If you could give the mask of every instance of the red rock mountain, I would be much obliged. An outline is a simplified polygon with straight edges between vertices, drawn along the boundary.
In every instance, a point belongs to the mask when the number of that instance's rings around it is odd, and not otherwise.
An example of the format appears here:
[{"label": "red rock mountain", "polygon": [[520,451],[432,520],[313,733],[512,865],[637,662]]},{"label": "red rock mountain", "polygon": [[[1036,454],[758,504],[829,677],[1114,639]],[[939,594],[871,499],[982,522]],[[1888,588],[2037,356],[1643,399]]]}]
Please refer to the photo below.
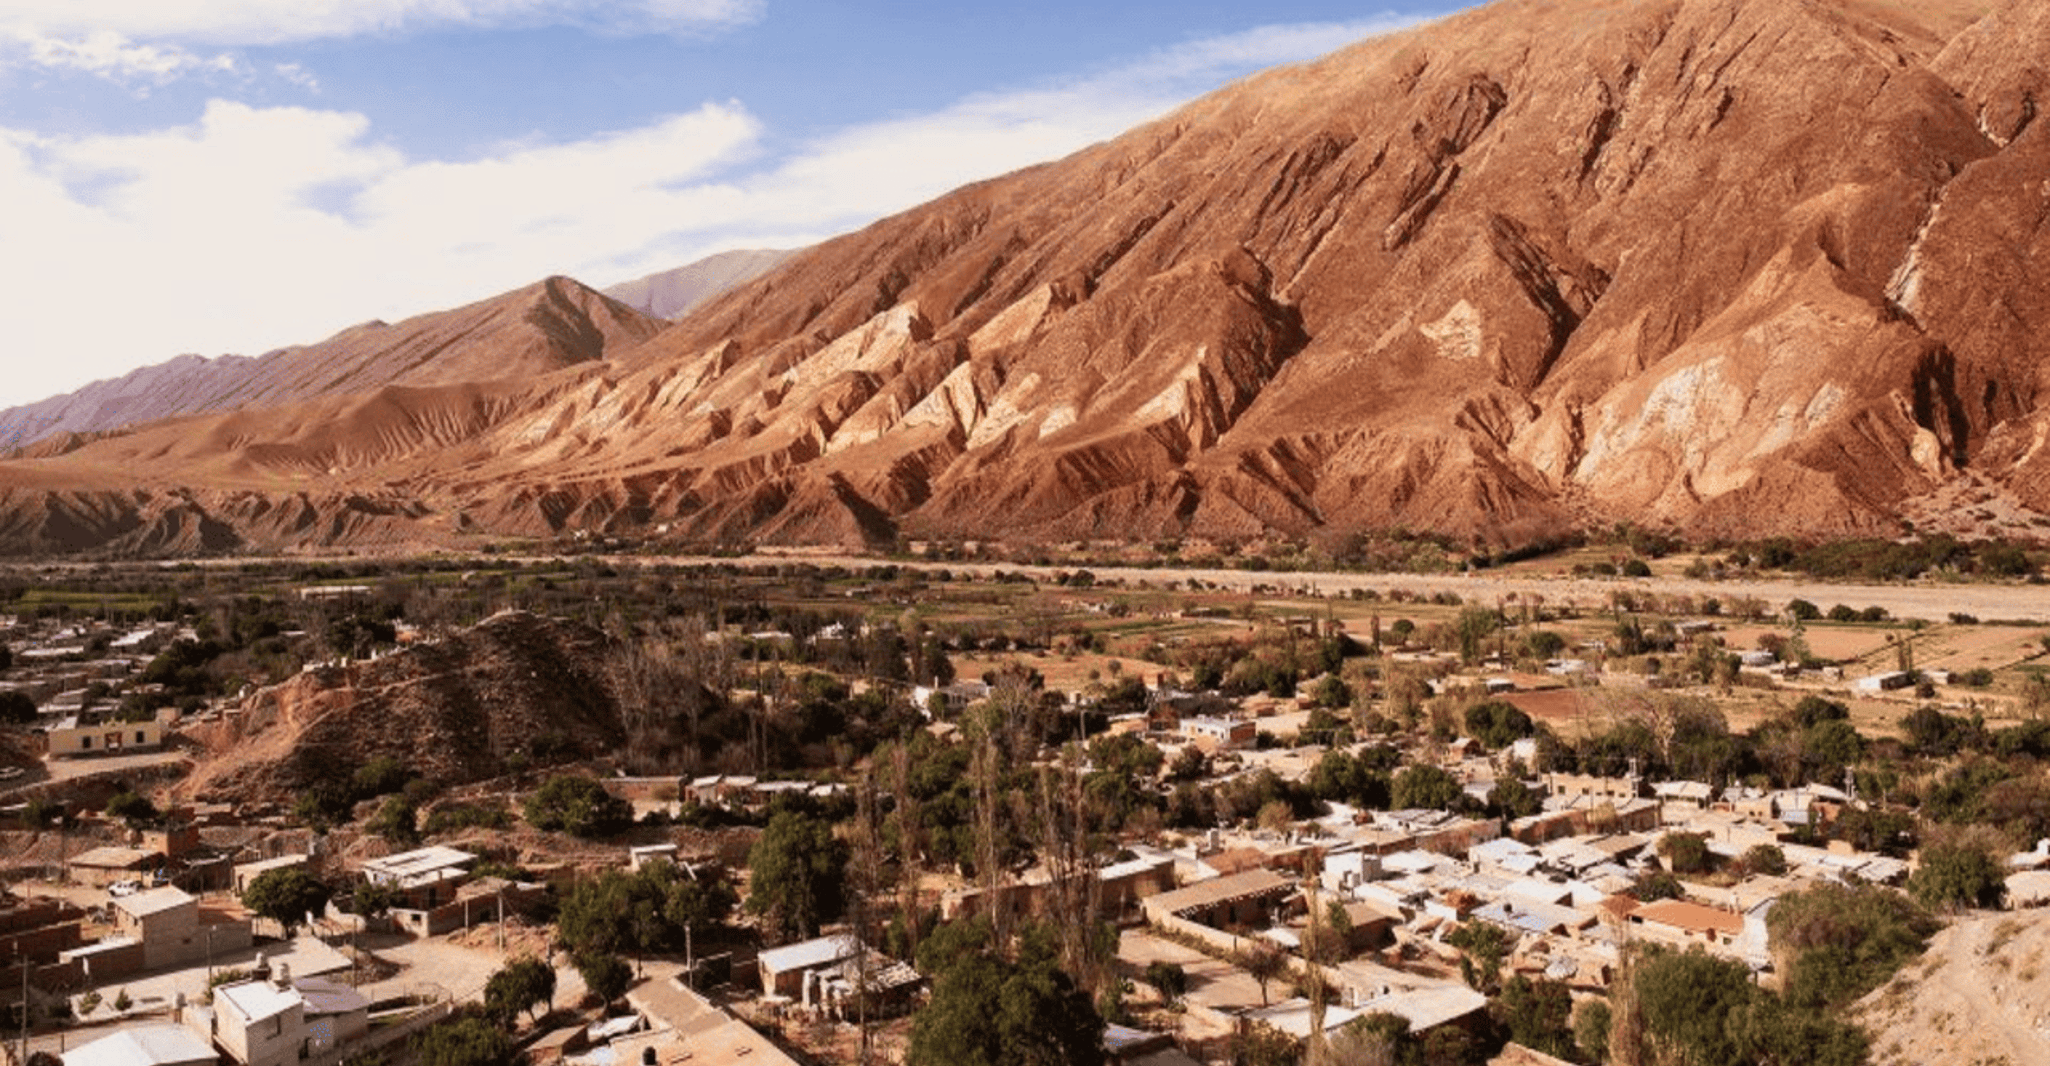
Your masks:
[{"label": "red rock mountain", "polygon": [[739,250],[716,254],[684,266],[608,287],[603,293],[644,313],[661,319],[675,319],[706,301],[756,278],[795,254],[786,250]]},{"label": "red rock mountain", "polygon": [[894,533],[1070,537],[1305,535],[1396,525],[1500,541],[1621,518],[1700,534],[1855,533],[2050,522],[2050,241],[2050,130],[2033,120],[2050,84],[2050,6],[2034,0],[1505,0],[1471,12],[1253,78],[1065,160],[973,186],[803,253],[617,356],[521,380],[389,390],[151,427],[0,468],[0,539],[19,548],[162,550],[607,529],[795,541],[874,539]]},{"label": "red rock mountain", "polygon": [[20,445],[58,434],[90,434],[174,416],[266,407],[328,395],[364,392],[391,384],[430,385],[533,376],[588,361],[651,337],[662,323],[566,278],[552,279],[451,311],[422,315],[394,325],[376,321],[355,326],[317,344],[280,349],[260,357],[225,356],[214,360],[188,355],[37,403],[0,411],[0,441]]}]

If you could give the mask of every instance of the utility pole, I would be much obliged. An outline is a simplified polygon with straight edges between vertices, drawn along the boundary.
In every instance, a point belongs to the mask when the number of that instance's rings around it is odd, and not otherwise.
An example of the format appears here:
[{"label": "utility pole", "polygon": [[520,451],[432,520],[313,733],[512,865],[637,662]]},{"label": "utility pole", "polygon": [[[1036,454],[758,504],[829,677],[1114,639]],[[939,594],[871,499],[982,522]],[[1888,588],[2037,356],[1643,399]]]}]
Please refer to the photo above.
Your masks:
[{"label": "utility pole", "polygon": [[21,998],[19,1007],[20,1021],[20,1032],[18,1062],[25,1066],[28,1060],[28,1048],[29,1014],[30,1008],[28,992],[29,958],[25,955],[19,955],[21,966]]}]

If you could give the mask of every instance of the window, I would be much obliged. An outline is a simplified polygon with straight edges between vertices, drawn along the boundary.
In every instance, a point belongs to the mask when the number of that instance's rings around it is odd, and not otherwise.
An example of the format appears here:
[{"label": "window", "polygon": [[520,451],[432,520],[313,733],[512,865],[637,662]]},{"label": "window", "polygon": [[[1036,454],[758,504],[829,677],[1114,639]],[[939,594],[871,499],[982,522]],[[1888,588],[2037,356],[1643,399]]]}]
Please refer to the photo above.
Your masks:
[{"label": "window", "polygon": [[92,747],[92,737],[88,735],[80,737],[81,750],[90,750]]},{"label": "window", "polygon": [[146,743],[145,732],[141,730],[137,730],[135,733],[135,743],[140,744]]}]

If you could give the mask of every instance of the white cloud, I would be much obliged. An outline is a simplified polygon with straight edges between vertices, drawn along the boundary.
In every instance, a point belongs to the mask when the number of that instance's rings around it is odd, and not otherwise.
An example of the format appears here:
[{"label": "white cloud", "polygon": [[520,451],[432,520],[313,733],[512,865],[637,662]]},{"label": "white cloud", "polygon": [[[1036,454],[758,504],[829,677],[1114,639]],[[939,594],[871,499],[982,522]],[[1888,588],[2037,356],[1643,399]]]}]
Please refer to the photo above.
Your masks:
[{"label": "white cloud", "polygon": [[217,99],[193,125],[137,135],[70,137],[0,129],[0,201],[9,204],[0,269],[0,330],[10,374],[0,380],[0,406],[35,399],[184,352],[255,354],[284,344],[308,342],[371,316],[391,320],[480,298],[559,272],[602,286],[734,247],[801,247],[964,184],[1073,151],[1155,116],[1229,73],[1311,55],[1386,25],[1277,29],[1169,49],[1128,67],[1011,93],[977,95],[933,114],[863,125],[772,155],[766,129],[738,102],[709,104],[639,128],[558,144],[514,144],[465,163],[418,160],[384,144],[364,115],[306,108],[258,108]]},{"label": "white cloud", "polygon": [[75,39],[48,36],[33,30],[21,29],[0,32],[0,41],[12,46],[4,51],[16,53],[24,62],[39,69],[82,72],[117,82],[147,81],[159,85],[185,75],[200,73],[232,74],[239,70],[239,61],[230,53],[204,56],[174,45],[136,44],[114,31],[97,30]]},{"label": "white cloud", "polygon": [[766,0],[0,0],[0,26],[29,27],[42,34],[68,36],[110,31],[132,39],[163,39],[224,45],[261,45],[439,28],[568,25],[629,32],[685,31],[749,22],[759,17]]}]

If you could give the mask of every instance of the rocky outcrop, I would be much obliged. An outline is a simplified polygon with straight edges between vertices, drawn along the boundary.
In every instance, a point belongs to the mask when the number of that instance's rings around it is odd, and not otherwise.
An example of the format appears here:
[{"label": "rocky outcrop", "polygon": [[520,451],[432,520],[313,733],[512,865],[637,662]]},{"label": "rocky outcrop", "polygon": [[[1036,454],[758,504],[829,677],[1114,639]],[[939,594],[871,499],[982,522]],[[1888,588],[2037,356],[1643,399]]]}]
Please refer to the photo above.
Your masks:
[{"label": "rocky outcrop", "polygon": [[[1704,535],[1888,533],[1915,526],[1995,533],[1941,501],[1994,492],[2009,532],[2049,514],[2050,275],[2042,271],[2050,133],[2033,119],[2050,32],[2039,5],[2015,0],[1918,5],[1897,0],[1508,0],[1254,78],[1073,157],[968,188],[802,253],[628,349],[486,385],[437,382],[64,442],[0,470],[0,543],[115,548],[228,536],[250,546],[603,530],[697,538],[872,542],[902,534],[1018,537],[1259,536],[1398,526],[1503,542],[1619,519]],[[358,498],[373,505],[337,527],[327,509]]]}]

